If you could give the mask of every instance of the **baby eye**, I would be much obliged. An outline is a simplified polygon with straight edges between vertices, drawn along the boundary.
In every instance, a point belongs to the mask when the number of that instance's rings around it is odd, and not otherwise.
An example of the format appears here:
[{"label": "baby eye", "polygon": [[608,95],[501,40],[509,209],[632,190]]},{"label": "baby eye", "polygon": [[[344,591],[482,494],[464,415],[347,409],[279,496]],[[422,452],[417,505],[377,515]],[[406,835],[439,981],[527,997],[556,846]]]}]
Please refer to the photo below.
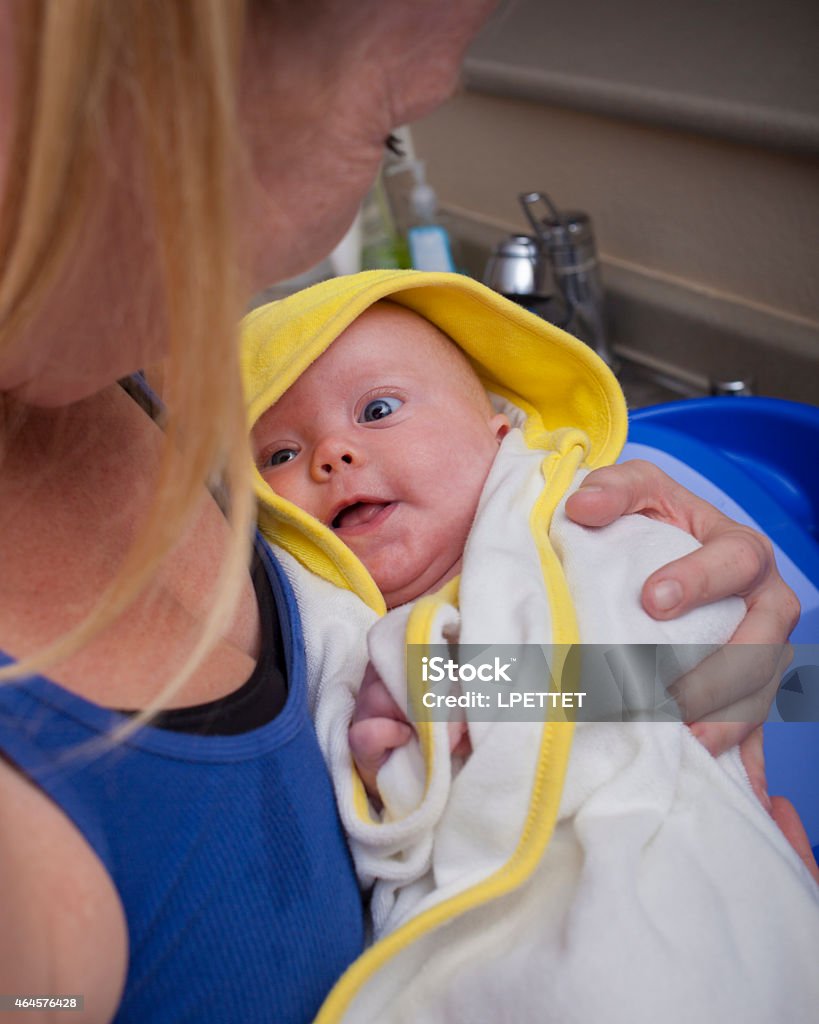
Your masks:
[{"label": "baby eye", "polygon": [[281,465],[294,459],[298,453],[295,449],[285,448],[276,451],[269,456],[266,461],[266,466],[276,466]]},{"label": "baby eye", "polygon": [[390,415],[399,409],[403,403],[402,400],[394,396],[384,396],[372,400],[367,403],[363,409],[359,417],[358,422],[366,423],[380,420]]}]

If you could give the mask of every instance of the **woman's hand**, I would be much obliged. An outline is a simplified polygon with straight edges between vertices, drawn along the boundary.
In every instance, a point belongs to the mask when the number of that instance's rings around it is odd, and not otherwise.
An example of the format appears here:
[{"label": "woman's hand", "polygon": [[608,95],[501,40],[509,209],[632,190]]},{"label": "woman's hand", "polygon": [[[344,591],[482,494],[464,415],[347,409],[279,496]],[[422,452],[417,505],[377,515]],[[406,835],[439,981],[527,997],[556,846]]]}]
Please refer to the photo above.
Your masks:
[{"label": "woman's hand", "polygon": [[[674,619],[690,609],[733,595],[744,597],[748,612],[729,643],[730,655],[708,659],[678,683],[676,697],[699,740],[715,755],[745,740],[767,716],[783,670],[791,658],[786,640],[797,621],[800,609],[798,599],[778,574],[770,541],[755,531],[732,521],[708,503],[690,493],[650,463],[638,460],[592,471],[565,505],[568,517],[585,526],[602,526],[627,513],[638,513],[683,528],[702,543],[700,549],[657,570],[643,586],[642,599],[646,611],[658,620]],[[733,645],[754,644],[746,652]]]}]

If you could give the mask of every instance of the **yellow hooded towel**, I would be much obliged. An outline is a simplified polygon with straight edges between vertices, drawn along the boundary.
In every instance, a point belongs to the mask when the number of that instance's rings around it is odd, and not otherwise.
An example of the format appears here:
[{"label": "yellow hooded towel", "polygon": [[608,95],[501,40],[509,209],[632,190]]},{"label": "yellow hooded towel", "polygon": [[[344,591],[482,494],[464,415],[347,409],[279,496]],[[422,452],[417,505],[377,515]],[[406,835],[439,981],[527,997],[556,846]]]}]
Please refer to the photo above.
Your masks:
[{"label": "yellow hooded towel", "polygon": [[[589,469],[615,461],[625,439],[626,411],[620,387],[604,363],[582,343],[464,276],[406,271],[373,271],[325,282],[248,314],[243,324],[242,355],[250,427],[364,310],[383,297],[409,308],[439,327],[466,353],[493,400],[514,422],[490,471],[463,558],[462,574],[436,593],[389,612],[367,570],[331,530],[279,496],[258,476],[259,519],[295,589],[305,635],[311,707],[362,885],[371,889],[372,946],[341,978],[316,1019],[320,1022],[624,1021],[756,1020],[801,1019],[818,995],[809,952],[819,944],[819,904],[804,867],[756,802],[736,752],[714,762],[679,723],[571,723],[559,703],[527,717],[465,711],[473,750],[465,764],[452,766],[445,721],[418,720],[417,740],[393,753],[377,777],[384,808],[375,814],[351,762],[346,734],[356,692],[369,659],[398,702],[407,707],[425,688],[408,692],[406,645],[540,644],[557,689],[575,689],[566,654],[573,643],[692,643],[675,661],[693,665],[710,645],[727,640],[744,612],[742,602],[730,600],[672,623],[655,623],[641,610],[641,582],[657,567],[697,546],[685,533],[632,515],[599,532],[578,527],[563,514],[565,499]],[[758,877],[777,877],[776,900],[759,891]]]}]

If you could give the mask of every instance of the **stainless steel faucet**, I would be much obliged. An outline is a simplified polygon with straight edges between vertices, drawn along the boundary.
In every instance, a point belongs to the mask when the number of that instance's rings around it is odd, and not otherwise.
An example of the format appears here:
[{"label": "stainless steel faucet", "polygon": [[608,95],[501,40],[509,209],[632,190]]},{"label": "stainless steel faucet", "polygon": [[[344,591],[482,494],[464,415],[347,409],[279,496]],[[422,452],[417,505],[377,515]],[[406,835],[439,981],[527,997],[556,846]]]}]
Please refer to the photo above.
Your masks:
[{"label": "stainless steel faucet", "polygon": [[[616,361],[610,349],[607,336],[603,292],[591,221],[586,213],[579,211],[560,211],[543,191],[519,194],[521,206],[534,231],[534,237],[517,235],[501,244],[490,259],[484,279],[486,283],[519,302],[586,342],[611,368],[616,368]],[[508,288],[516,252],[525,250],[532,267],[527,278],[533,282],[531,291],[525,295],[518,286],[514,294]],[[551,294],[550,281],[558,294]]]},{"label": "stainless steel faucet", "polygon": [[[544,192],[520,193],[519,200],[524,212],[535,232],[543,257],[550,261],[555,282],[566,304],[568,315],[565,329],[590,345],[607,364],[613,366],[615,362],[608,343],[605,320],[604,297],[591,221],[588,215],[581,211],[560,211]],[[540,214],[539,208],[545,208],[546,216]]]}]

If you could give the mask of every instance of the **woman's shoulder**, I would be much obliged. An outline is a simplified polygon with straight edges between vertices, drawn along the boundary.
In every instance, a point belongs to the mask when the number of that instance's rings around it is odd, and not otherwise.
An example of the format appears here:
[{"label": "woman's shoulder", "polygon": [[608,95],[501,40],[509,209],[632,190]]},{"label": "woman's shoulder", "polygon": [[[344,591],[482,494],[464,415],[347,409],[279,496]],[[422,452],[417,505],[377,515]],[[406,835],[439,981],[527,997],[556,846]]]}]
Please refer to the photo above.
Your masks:
[{"label": "woman's shoulder", "polygon": [[[84,995],[86,1008],[79,1020],[104,1023],[113,1017],[122,994],[128,958],[127,930],[123,910],[111,879],[86,840],[56,805],[8,762],[0,759],[0,904],[3,908],[3,927],[0,931],[0,991],[30,995]],[[46,1014],[30,1016],[29,1021],[52,1019]]]}]

